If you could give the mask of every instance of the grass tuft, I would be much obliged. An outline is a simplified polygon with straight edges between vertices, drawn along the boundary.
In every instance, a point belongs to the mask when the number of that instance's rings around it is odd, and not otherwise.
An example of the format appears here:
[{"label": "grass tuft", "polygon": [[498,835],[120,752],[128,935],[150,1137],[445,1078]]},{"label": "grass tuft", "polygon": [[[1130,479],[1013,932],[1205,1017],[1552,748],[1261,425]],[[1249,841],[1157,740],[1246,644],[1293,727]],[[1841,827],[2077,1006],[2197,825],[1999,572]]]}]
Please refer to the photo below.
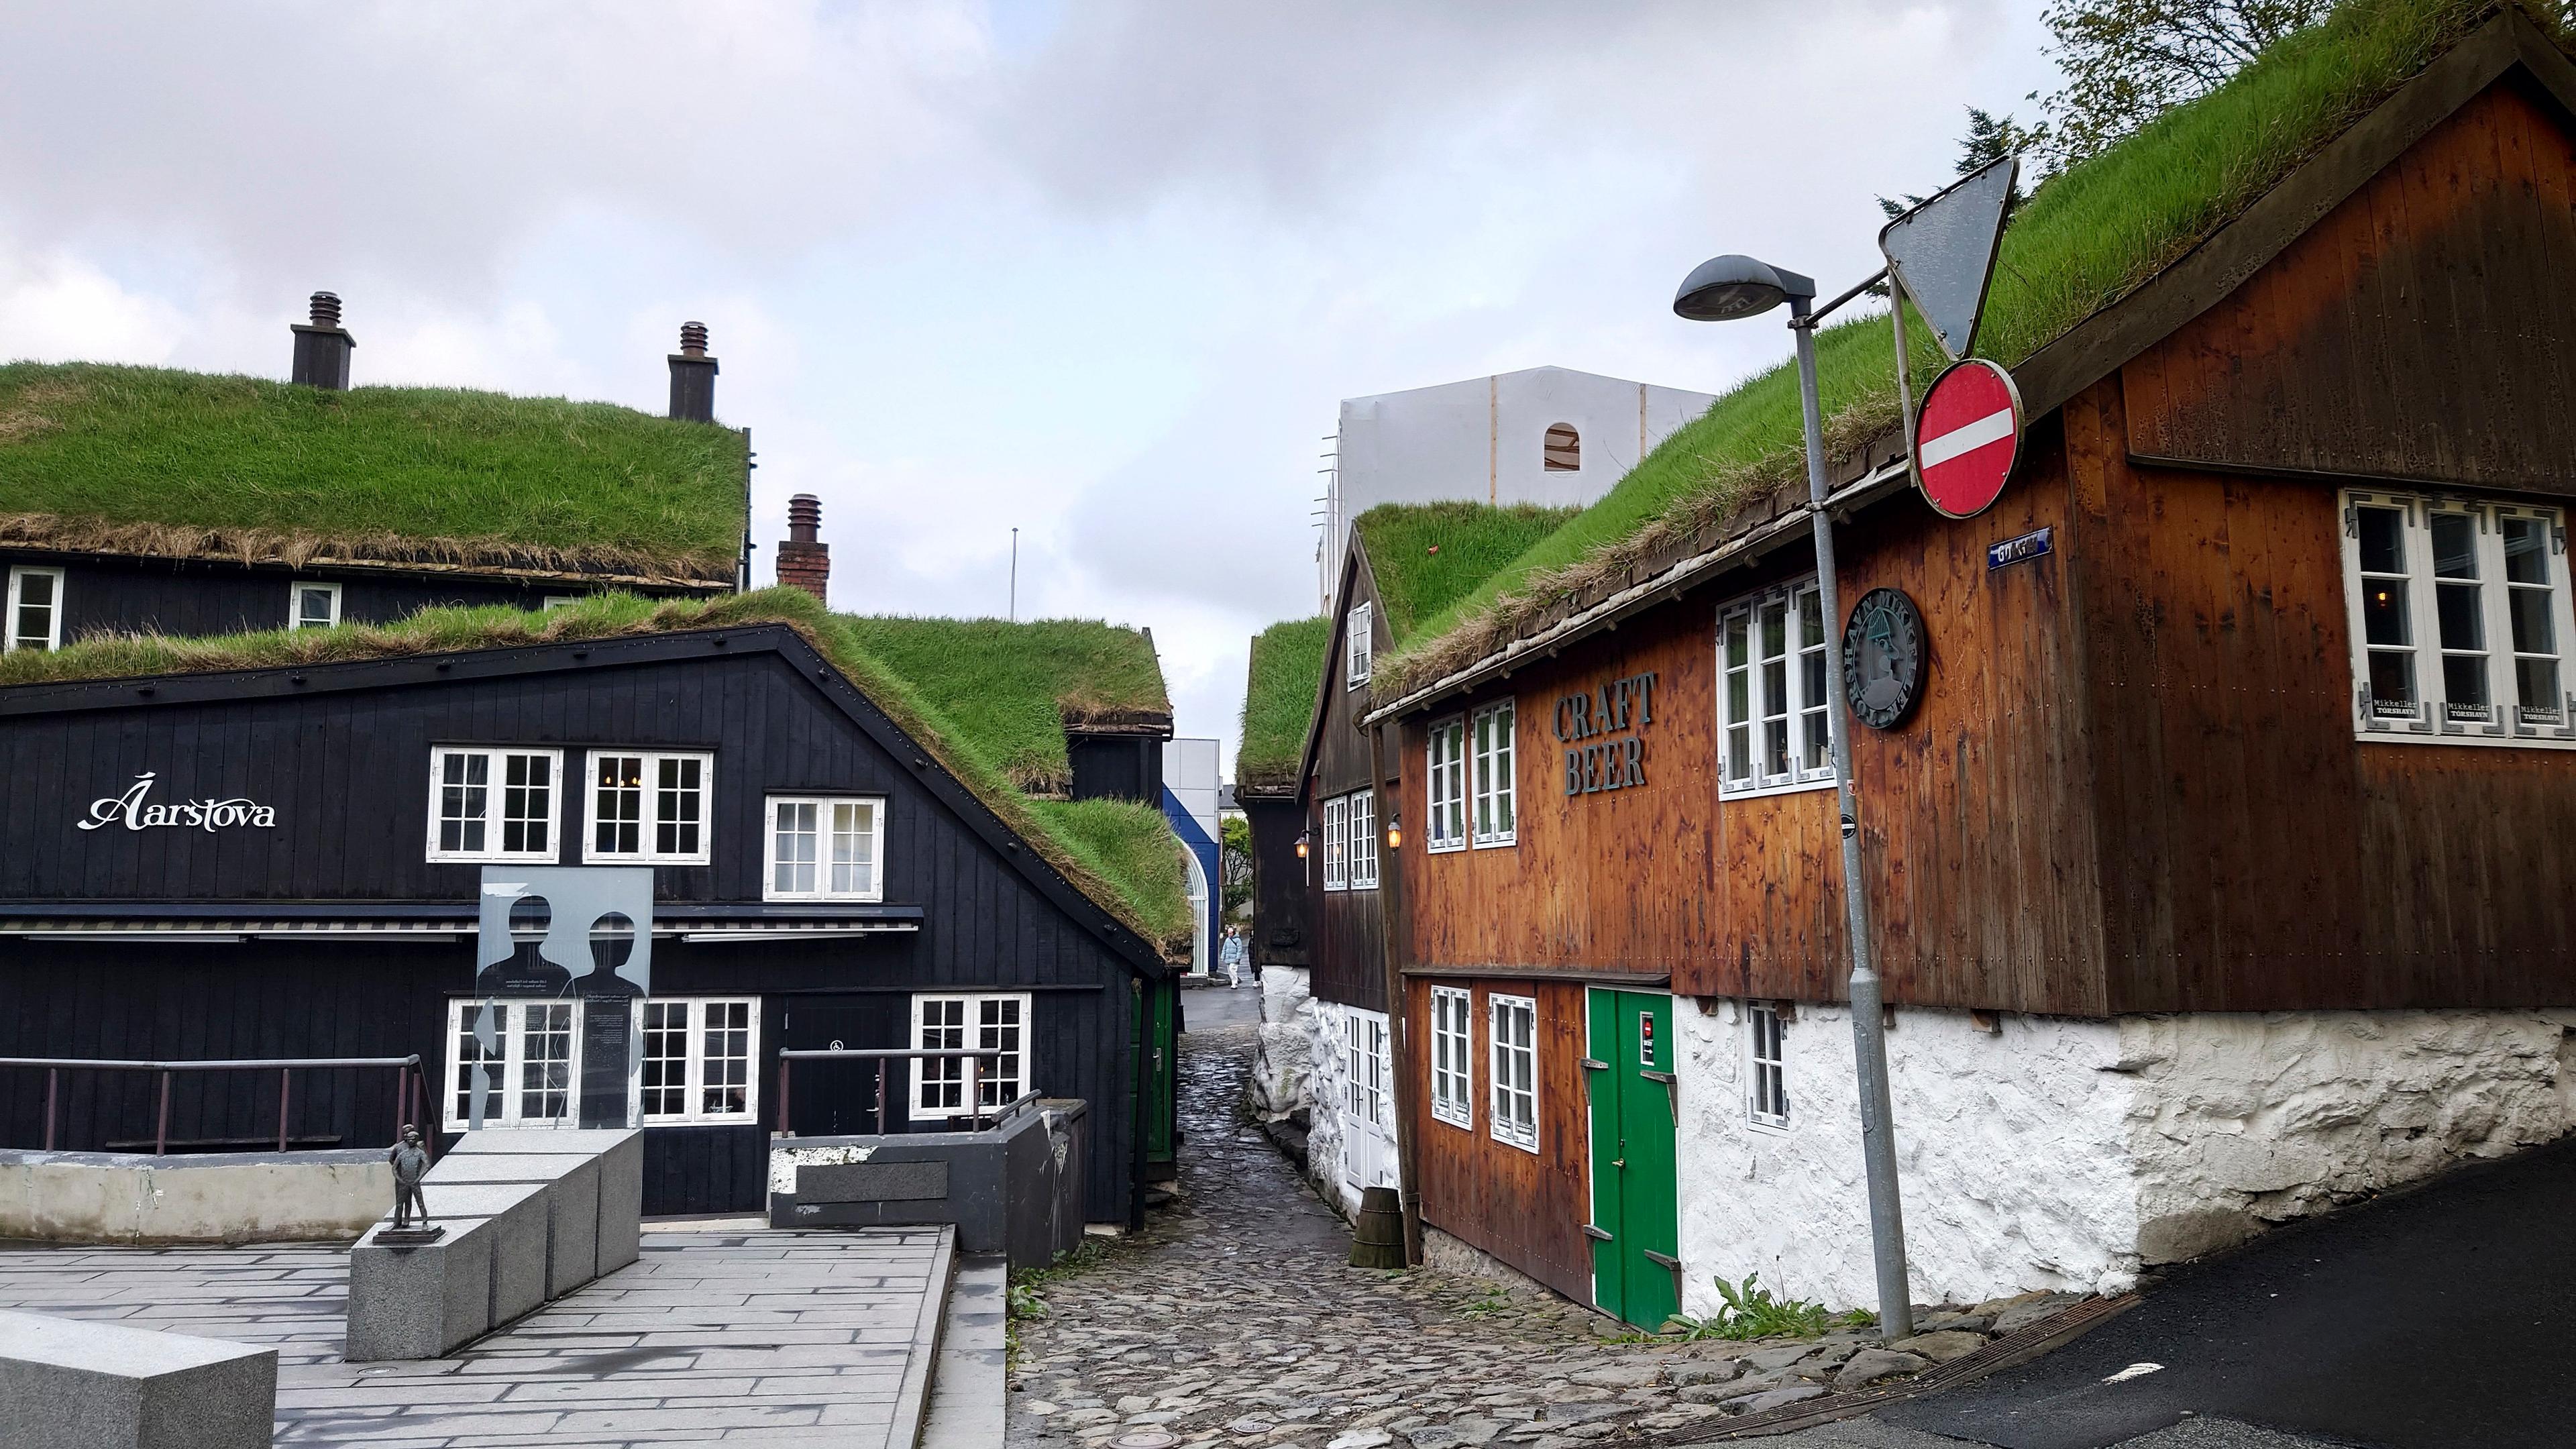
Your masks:
[{"label": "grass tuft", "polygon": [[1173,711],[1151,639],[1137,630],[1086,620],[1013,621],[881,616],[843,616],[859,645],[913,682],[942,713],[974,736],[1021,790],[1059,796],[1072,786],[1065,734],[1066,726],[1169,728]]}]

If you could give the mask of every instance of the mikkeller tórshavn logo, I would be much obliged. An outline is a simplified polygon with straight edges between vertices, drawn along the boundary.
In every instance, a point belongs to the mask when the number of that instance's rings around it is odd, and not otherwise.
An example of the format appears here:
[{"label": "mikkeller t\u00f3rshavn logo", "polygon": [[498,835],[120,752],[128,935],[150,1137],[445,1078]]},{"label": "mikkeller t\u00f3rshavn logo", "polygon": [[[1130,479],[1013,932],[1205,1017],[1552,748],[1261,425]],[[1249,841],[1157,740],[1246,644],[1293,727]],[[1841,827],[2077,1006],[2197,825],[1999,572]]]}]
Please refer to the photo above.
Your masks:
[{"label": "mikkeller t\u00f3rshavn logo", "polygon": [[78,822],[78,828],[86,832],[121,823],[129,830],[162,827],[195,827],[210,832],[227,827],[273,828],[276,822],[275,808],[245,798],[188,800],[167,804],[146,804],[146,798],[156,782],[157,772],[144,772],[123,795],[93,800],[89,819]]}]

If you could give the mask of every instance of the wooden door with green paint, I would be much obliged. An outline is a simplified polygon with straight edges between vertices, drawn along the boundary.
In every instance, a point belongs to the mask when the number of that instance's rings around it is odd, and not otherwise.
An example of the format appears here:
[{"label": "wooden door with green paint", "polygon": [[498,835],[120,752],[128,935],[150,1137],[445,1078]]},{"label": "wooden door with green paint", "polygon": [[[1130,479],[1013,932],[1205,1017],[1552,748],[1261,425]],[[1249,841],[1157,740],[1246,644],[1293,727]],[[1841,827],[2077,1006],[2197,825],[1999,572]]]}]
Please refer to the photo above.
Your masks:
[{"label": "wooden door with green paint", "polygon": [[1596,1305],[1629,1323],[1654,1331],[1679,1310],[1676,1112],[1671,999],[1667,994],[1593,989],[1588,992],[1588,1051],[1583,1065],[1590,1096],[1592,1221],[1585,1229],[1592,1248]]}]

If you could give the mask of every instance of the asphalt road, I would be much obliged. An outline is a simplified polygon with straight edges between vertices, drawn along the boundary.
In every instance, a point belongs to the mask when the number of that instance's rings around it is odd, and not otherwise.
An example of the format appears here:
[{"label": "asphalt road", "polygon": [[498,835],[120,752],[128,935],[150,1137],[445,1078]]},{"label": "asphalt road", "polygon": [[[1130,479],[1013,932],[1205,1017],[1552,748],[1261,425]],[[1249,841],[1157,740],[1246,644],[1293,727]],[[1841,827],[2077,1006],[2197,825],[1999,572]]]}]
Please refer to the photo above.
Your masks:
[{"label": "asphalt road", "polygon": [[[1886,1423],[2005,1449],[2095,1449],[2195,1421],[2227,1420],[2378,1449],[2499,1449],[2576,1445],[2576,1141],[2455,1172],[2429,1186],[2274,1232],[2229,1256],[2176,1270],[2135,1308],[2051,1356],[1950,1393],[1880,1413]],[[2138,1363],[2162,1366],[2114,1384],[2104,1380]]]}]

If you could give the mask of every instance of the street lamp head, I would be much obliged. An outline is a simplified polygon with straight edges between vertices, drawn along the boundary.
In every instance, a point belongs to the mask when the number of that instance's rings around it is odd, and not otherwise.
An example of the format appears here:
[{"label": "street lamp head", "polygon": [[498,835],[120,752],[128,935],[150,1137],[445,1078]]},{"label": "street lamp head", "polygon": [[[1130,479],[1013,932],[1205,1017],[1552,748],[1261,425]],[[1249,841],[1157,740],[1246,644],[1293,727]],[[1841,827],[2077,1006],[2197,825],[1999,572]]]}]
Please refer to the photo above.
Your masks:
[{"label": "street lamp head", "polygon": [[1813,299],[1815,284],[1806,276],[1773,267],[1750,256],[1731,254],[1713,258],[1697,266],[1681,285],[1674,299],[1674,313],[1689,321],[1729,321],[1759,315],[1790,299]]}]

